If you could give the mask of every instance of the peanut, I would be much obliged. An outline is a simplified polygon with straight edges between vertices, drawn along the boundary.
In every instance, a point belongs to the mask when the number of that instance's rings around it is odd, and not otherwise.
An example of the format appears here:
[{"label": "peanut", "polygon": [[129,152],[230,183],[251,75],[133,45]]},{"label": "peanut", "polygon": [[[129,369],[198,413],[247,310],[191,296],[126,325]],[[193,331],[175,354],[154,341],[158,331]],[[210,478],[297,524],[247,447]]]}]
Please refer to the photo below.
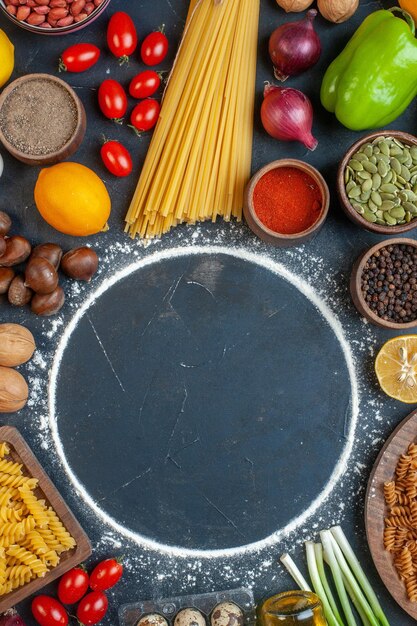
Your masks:
[{"label": "peanut", "polygon": [[60,28],[69,26],[80,22],[84,20],[89,16],[102,4],[104,0],[4,0],[7,12],[19,21],[24,21],[33,26],[44,28]]}]

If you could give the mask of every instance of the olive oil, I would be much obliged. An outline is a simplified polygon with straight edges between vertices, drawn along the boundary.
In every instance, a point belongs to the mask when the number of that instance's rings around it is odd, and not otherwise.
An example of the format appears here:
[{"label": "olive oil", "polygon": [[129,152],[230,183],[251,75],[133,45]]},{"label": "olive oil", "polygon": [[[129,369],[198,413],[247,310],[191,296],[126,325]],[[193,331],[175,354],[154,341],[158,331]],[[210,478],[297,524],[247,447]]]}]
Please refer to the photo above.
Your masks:
[{"label": "olive oil", "polygon": [[314,593],[302,591],[282,593],[269,598],[259,607],[258,612],[260,626],[326,626],[327,623],[324,616],[320,599]]}]

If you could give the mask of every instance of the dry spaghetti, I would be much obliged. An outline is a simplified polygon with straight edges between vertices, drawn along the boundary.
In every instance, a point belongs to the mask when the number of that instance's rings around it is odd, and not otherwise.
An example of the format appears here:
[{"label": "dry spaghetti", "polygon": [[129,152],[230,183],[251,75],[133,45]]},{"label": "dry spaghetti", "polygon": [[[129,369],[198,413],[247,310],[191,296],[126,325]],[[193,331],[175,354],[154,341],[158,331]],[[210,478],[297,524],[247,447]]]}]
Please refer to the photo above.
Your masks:
[{"label": "dry spaghetti", "polygon": [[132,237],[139,236],[149,238],[160,236],[181,222],[191,223],[221,217],[228,221],[233,217],[241,220],[244,189],[250,174],[252,142],[259,0],[223,0],[222,4],[210,0],[192,1],[186,27],[164,97],[161,111],[136,190],[126,217],[126,229]]}]

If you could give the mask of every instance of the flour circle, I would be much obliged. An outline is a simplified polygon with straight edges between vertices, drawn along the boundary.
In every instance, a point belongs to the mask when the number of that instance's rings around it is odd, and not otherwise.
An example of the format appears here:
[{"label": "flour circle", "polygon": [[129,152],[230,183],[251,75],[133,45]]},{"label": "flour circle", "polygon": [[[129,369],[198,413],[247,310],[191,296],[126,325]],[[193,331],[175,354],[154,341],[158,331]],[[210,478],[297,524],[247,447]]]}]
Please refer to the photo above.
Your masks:
[{"label": "flour circle", "polygon": [[[359,405],[358,390],[352,354],[340,323],[331,310],[318,294],[305,282],[282,265],[265,256],[255,255],[243,249],[232,249],[220,246],[195,246],[191,248],[178,248],[162,251],[148,256],[133,263],[106,280],[85,302],[78,310],[67,326],[60,340],[53,361],[49,386],[49,420],[53,438],[59,457],[68,476],[82,499],[100,519],[122,535],[143,547],[174,556],[184,557],[215,558],[229,556],[237,556],[275,544],[306,522],[328,498],[345,470],[353,445]],[[300,515],[296,516],[283,526],[265,538],[240,547],[206,550],[192,549],[164,544],[144,536],[127,528],[106,512],[100,504],[81,483],[67,457],[58,427],[57,388],[60,367],[66,348],[81,319],[87,314],[91,306],[109,289],[133,273],[154,264],[174,258],[208,254],[227,255],[259,266],[287,281],[303,294],[319,312],[333,332],[343,353],[349,378],[351,396],[350,401],[350,415],[345,434],[345,442],[341,453],[327,483],[319,494]]]}]

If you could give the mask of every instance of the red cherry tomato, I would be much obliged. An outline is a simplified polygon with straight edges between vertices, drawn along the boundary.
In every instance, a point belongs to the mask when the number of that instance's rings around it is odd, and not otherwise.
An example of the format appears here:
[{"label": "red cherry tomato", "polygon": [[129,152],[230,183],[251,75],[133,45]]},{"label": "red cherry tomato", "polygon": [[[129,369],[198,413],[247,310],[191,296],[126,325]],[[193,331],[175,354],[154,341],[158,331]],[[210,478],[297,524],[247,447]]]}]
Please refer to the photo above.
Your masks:
[{"label": "red cherry tomato", "polygon": [[158,101],[149,98],[142,101],[136,105],[131,114],[131,124],[137,131],[146,131],[152,129],[155,125],[158,119],[160,110],[160,105]]},{"label": "red cherry tomato", "polygon": [[115,559],[107,559],[98,564],[94,569],[90,577],[90,585],[93,590],[103,591],[111,588],[121,579],[123,572],[123,565]]},{"label": "red cherry tomato", "polygon": [[115,56],[119,58],[120,64],[129,61],[129,56],[135,51],[138,42],[136,29],[132,20],[128,14],[124,12],[116,12],[111,18],[108,25],[107,34],[107,41],[109,49]]},{"label": "red cherry tomato", "polygon": [[81,43],[68,47],[62,54],[59,63],[59,71],[78,72],[84,72],[96,64],[100,56],[100,51],[98,47],[92,44],[86,43]]},{"label": "red cherry tomato", "polygon": [[[131,173],[133,165],[130,153],[120,142],[114,141],[108,141],[101,147],[101,155],[103,163],[110,172],[116,176],[121,177],[127,176]],[[92,589],[99,589],[99,587],[92,587]]]},{"label": "red cherry tomato", "polygon": [[67,626],[68,622],[68,615],[64,608],[58,601],[51,597],[44,595],[40,595],[35,597],[31,605],[33,617],[42,626]]},{"label": "red cherry tomato", "polygon": [[162,31],[155,31],[146,36],[141,46],[141,56],[143,63],[149,66],[157,65],[163,61],[168,51],[168,39]]},{"label": "red cherry tomato", "polygon": [[64,604],[71,605],[79,601],[87,592],[89,584],[89,577],[86,571],[80,567],[76,567],[64,574],[59,581],[58,592],[59,600]]},{"label": "red cherry tomato", "polygon": [[147,98],[155,93],[159,87],[161,82],[161,78],[159,74],[153,70],[145,70],[134,77],[130,83],[129,90],[130,95],[134,98],[140,99]]},{"label": "red cherry tomato", "polygon": [[108,604],[108,600],[105,594],[100,591],[92,591],[85,596],[78,605],[76,615],[79,621],[86,626],[90,626],[96,624],[101,621],[107,612]]},{"label": "red cherry tomato", "polygon": [[122,86],[117,81],[110,79],[103,81],[99,88],[98,95],[99,106],[102,112],[107,118],[112,119],[119,122],[125,114],[127,110],[128,103],[126,94]]}]

